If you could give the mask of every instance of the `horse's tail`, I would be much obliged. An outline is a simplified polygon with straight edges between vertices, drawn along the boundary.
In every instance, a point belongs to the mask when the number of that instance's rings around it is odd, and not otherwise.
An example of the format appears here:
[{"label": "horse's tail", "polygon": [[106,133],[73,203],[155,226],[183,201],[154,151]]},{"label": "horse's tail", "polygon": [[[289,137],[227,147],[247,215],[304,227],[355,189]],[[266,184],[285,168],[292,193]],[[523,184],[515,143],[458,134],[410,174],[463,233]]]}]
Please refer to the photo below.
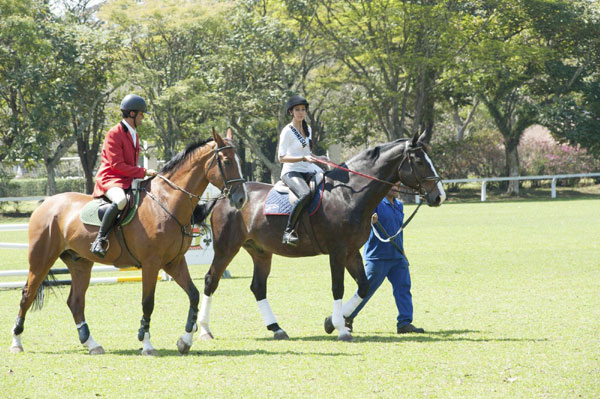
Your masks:
[{"label": "horse's tail", "polygon": [[57,279],[53,273],[49,273],[40,285],[37,291],[36,296],[33,302],[32,307],[32,311],[42,310],[46,294],[46,288],[47,286],[52,294],[56,295],[54,288],[57,284]]}]

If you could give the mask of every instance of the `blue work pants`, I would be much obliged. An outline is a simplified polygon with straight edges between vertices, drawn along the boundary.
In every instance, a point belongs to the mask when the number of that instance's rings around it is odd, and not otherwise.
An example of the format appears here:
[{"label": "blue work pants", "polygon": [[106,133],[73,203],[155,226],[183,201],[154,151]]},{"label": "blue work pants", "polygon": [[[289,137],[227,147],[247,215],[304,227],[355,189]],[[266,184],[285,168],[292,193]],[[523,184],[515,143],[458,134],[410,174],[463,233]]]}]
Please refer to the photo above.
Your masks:
[{"label": "blue work pants", "polygon": [[413,318],[413,308],[411,292],[411,281],[408,262],[405,258],[400,259],[388,260],[366,260],[365,265],[365,270],[367,278],[369,282],[369,290],[367,295],[349,317],[354,318],[356,316],[384,281],[386,277],[391,282],[394,297],[398,311],[397,322],[397,327],[401,327],[412,322]]}]

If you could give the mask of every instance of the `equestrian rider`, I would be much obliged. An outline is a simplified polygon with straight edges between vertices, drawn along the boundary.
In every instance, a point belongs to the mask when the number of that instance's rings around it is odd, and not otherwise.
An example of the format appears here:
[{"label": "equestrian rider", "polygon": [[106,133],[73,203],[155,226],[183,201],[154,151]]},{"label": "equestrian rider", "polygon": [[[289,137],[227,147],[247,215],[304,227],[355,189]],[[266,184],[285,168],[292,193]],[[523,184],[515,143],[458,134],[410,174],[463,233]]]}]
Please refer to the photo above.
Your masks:
[{"label": "equestrian rider", "polygon": [[311,129],[306,122],[305,118],[309,105],[305,98],[294,94],[287,102],[287,113],[291,114],[293,118],[291,123],[284,127],[281,132],[278,150],[278,159],[283,165],[281,173],[281,179],[298,198],[289,216],[282,242],[293,246],[297,245],[299,239],[295,229],[303,209],[310,200],[310,189],[308,183],[316,173],[323,173],[322,169],[315,164],[316,160],[328,161],[327,157],[314,155],[311,151],[313,147]]},{"label": "equestrian rider", "polygon": [[96,176],[93,197],[98,198],[103,196],[109,199],[112,203],[105,213],[97,236],[91,245],[90,251],[100,257],[104,257],[108,249],[108,242],[107,237],[117,217],[119,211],[123,210],[127,202],[125,190],[130,188],[134,179],[157,175],[155,170],[137,167],[139,156],[139,139],[136,129],[141,124],[147,109],[146,101],[141,97],[134,94],[128,94],[122,100],[120,106],[123,117],[122,121],[111,129],[106,136],[103,145],[101,156],[101,163]]}]

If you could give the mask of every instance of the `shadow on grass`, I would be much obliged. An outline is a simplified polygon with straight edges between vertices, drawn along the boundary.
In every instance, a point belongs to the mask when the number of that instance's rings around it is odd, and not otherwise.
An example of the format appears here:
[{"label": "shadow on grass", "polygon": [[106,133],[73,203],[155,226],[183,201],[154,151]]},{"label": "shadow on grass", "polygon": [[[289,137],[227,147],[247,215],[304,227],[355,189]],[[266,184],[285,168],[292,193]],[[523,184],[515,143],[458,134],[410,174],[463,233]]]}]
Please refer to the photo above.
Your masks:
[{"label": "shadow on grass", "polygon": [[[360,332],[353,332],[354,343],[367,342],[379,342],[383,343],[398,342],[443,342],[457,341],[474,342],[541,342],[548,341],[547,339],[523,338],[501,338],[485,337],[481,338],[465,337],[459,336],[465,334],[481,334],[481,331],[473,330],[441,330],[439,331],[428,331],[424,334],[392,334],[389,332],[378,332],[368,335],[361,335]],[[336,340],[336,334],[326,335],[290,338],[291,341],[331,341]]]},{"label": "shadow on grass", "polygon": [[[194,348],[186,355],[181,355],[176,349],[158,349],[158,357],[176,357],[189,356],[214,357],[218,356],[237,357],[263,355],[276,355],[274,356],[289,355],[304,356],[308,355],[313,356],[324,356],[328,357],[333,356],[355,356],[351,354],[336,352],[312,352],[285,350],[279,351],[271,351],[260,349],[245,350],[219,349],[202,349]],[[106,355],[132,356],[141,356],[141,348],[137,350],[117,350],[113,351],[107,350]],[[65,353],[64,352],[47,352],[49,353],[56,354]]]}]

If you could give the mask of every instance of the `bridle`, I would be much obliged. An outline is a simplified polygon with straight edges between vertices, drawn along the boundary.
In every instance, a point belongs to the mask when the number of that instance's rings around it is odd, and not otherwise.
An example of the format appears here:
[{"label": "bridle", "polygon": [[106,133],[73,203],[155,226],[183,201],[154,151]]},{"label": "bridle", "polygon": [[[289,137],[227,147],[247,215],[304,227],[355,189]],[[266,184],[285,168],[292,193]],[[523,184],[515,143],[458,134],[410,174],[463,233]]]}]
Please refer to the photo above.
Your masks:
[{"label": "bridle", "polygon": [[[404,150],[403,157],[398,168],[400,176],[400,171],[404,163],[408,160],[408,162],[410,173],[413,176],[417,183],[416,189],[411,187],[422,198],[426,197],[432,190],[428,191],[424,189],[423,184],[428,181],[434,181],[435,184],[439,183],[442,180],[441,177],[433,175],[422,178],[418,174],[414,165],[415,161],[414,160],[410,153],[416,153],[419,149],[425,153],[424,147],[420,146],[415,146],[407,145]],[[399,190],[394,190],[400,193],[407,194],[412,194],[407,192],[403,192]]]},{"label": "bridle", "polygon": [[[219,156],[219,152],[230,148],[236,148],[231,144],[227,144],[220,147],[217,146],[214,150],[214,155],[211,162],[206,170],[205,175],[215,165],[215,160],[222,178],[224,185],[219,196],[217,198],[213,199],[214,201],[225,198],[229,199],[232,192],[232,184],[239,182],[246,182],[243,177],[231,179],[227,179],[221,160]],[[192,211],[192,218],[189,224],[185,225],[177,219],[177,217],[151,193],[144,187],[143,189],[149,197],[155,201],[168,215],[176,221],[181,228],[183,235],[191,237],[197,237],[198,235],[194,233],[192,227],[194,223]],[[173,182],[163,175],[157,174],[156,176],[160,178],[173,188],[187,194],[191,202],[194,198],[200,201],[207,202],[199,195],[190,192]]]}]

